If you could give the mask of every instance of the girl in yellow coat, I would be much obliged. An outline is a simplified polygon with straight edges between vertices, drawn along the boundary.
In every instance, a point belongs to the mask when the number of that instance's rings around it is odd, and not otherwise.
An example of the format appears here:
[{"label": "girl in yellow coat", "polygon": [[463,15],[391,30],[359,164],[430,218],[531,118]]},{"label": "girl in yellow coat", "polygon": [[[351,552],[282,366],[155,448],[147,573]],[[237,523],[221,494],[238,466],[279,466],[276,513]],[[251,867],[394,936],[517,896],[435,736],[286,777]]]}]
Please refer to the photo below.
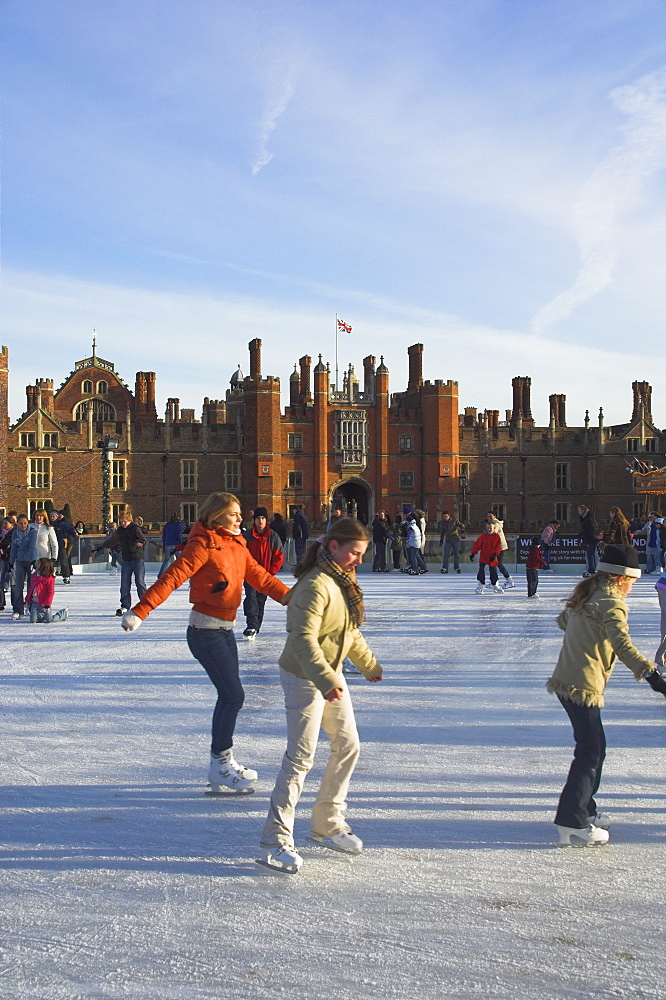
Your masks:
[{"label": "girl in yellow coat", "polygon": [[562,649],[554,672],[547,684],[548,691],[557,695],[572,724],[575,742],[574,757],[565,786],[561,794],[555,819],[561,846],[592,846],[608,842],[609,818],[597,810],[595,795],[599,787],[606,746],[600,711],[604,703],[603,694],[617,657],[633,672],[637,680],[645,678],[654,690],[666,695],[666,683],[652,661],[642,656],[632,643],[627,625],[628,613],[625,600],[641,573],[635,548],[629,545],[607,545],[596,574],[581,581],[574,590],[558,620],[558,625],[565,633]]},{"label": "girl in yellow coat", "polygon": [[370,537],[360,521],[340,517],[320,540],[311,545],[302,562],[295,568],[298,581],[290,593],[287,615],[287,641],[279,661],[287,718],[287,746],[260,841],[266,857],[260,864],[294,875],[303,863],[294,845],[295,812],[306,776],[312,766],[321,727],[330,741],[330,756],[312,813],[310,841],[351,855],[362,852],[362,840],[353,834],[345,819],[347,792],[360,747],[350,696],[341,668],[347,655],[371,683],[382,680],[382,669],[358,629],[364,619],[363,596],[355,576],[355,567],[361,563]]}]

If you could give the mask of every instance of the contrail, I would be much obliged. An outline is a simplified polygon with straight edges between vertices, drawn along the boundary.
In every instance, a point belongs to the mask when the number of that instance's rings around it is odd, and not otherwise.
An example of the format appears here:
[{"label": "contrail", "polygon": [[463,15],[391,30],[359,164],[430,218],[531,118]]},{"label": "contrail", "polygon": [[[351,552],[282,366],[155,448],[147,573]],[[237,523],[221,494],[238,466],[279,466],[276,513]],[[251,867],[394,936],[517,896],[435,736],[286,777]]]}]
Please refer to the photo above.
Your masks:
[{"label": "contrail", "polygon": [[294,87],[291,79],[287,78],[281,85],[268,104],[260,124],[259,146],[257,155],[251,166],[251,172],[253,177],[272,160],[274,154],[268,151],[268,143],[272,134],[276,127],[278,119],[285,111],[294,93]]},{"label": "contrail", "polygon": [[611,282],[616,267],[621,241],[621,223],[627,212],[639,204],[646,180],[666,165],[666,70],[662,69],[644,77],[633,84],[614,89],[609,96],[616,108],[628,117],[621,129],[623,141],[609,152],[583,186],[574,209],[574,228],[580,248],[580,269],[574,284],[541,308],[533,319],[532,332],[542,334],[545,329],[566,318],[580,305],[600,292]]}]

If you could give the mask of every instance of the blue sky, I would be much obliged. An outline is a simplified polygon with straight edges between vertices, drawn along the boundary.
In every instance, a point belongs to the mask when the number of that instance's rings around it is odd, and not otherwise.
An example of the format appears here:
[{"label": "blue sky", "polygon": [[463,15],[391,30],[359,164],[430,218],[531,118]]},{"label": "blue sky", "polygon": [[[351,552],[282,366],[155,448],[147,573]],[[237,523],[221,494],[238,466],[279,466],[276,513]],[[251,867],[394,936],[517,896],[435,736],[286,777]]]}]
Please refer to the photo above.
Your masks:
[{"label": "blue sky", "polygon": [[10,347],[12,419],[23,410],[25,384],[46,376],[60,383],[77,360],[88,355],[94,327],[100,351],[132,386],[136,370],[156,370],[159,409],[171,395],[199,411],[203,396],[221,397],[238,362],[247,370],[247,341],[262,337],[264,374],[280,375],[285,391],[294,362],[305,352],[333,362],[335,312],[354,327],[340,343],[341,365],[384,353],[394,392],[406,387],[406,345],[424,343],[424,377],[458,380],[461,406],[510,408],[512,375],[532,376],[534,416],[547,423],[547,394],[564,391],[572,425],[603,405],[608,422],[629,419],[633,378],[651,381],[656,424],[666,426],[666,396],[657,379],[666,359],[664,286],[666,125],[666,5],[659,0],[356,0],[319,3],[243,0],[1,0],[2,82],[2,341]]}]

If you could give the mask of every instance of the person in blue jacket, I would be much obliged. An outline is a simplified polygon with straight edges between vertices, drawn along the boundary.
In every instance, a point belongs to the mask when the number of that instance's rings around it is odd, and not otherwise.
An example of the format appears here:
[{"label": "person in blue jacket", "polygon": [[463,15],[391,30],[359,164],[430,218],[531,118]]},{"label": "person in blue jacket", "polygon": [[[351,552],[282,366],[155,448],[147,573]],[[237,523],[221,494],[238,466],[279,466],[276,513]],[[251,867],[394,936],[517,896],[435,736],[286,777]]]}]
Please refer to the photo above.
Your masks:
[{"label": "person in blue jacket", "polygon": [[185,524],[181,521],[176,513],[172,513],[169,520],[165,525],[162,532],[162,539],[164,554],[164,558],[158,573],[158,578],[170,566],[175,557],[175,552],[181,541]]}]

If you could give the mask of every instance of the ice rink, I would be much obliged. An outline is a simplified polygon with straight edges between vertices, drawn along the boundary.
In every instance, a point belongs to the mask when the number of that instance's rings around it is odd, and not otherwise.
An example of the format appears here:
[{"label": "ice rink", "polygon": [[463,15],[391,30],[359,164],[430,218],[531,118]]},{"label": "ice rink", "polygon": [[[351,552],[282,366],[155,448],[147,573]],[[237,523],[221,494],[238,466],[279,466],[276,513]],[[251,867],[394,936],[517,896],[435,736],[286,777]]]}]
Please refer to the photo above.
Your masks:
[{"label": "ice rink", "polygon": [[[619,664],[609,686],[605,716],[609,751],[599,804],[612,815],[611,844],[603,849],[555,849],[553,811],[571,758],[572,738],[566,714],[544,686],[561,644],[554,618],[576,578],[541,576],[541,601],[527,601],[523,576],[505,596],[475,596],[473,575],[443,577],[435,569],[423,577],[363,574],[368,617],[364,632],[386,671],[379,685],[349,678],[363,747],[352,787],[348,819],[367,844],[364,854],[354,860],[307,844],[308,814],[327,749],[324,744],[301,803],[296,836],[306,863],[297,877],[272,874],[255,865],[259,833],[284,747],[284,716],[276,663],[282,645],[285,611],[269,601],[264,629],[255,643],[239,642],[246,701],[237,729],[236,757],[260,772],[256,795],[219,799],[204,796],[214,689],[183,641],[189,605],[183,587],[135,633],[124,634],[116,617],[119,577],[77,576],[69,588],[57,585],[54,607],[69,606],[70,621],[46,626],[0,618],[2,678],[0,925],[0,996],[9,1000],[191,1000],[229,998],[244,1000],[420,1000],[424,998],[649,998],[666,997],[665,927],[666,871],[666,702]],[[652,657],[658,644],[659,612],[652,579],[639,580],[629,601],[631,634],[641,651]]]}]

